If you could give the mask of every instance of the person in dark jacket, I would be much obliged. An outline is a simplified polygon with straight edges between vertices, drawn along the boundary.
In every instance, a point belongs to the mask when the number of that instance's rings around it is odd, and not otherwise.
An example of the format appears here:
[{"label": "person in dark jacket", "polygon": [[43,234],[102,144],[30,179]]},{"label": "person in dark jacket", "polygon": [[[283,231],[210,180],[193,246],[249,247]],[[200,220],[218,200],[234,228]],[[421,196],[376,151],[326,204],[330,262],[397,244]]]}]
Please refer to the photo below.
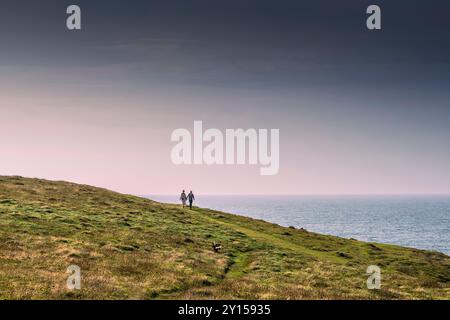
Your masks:
[{"label": "person in dark jacket", "polygon": [[187,197],[189,201],[189,206],[191,210],[192,208],[192,204],[195,199],[194,195],[192,191],[193,190],[191,190],[188,195]]}]

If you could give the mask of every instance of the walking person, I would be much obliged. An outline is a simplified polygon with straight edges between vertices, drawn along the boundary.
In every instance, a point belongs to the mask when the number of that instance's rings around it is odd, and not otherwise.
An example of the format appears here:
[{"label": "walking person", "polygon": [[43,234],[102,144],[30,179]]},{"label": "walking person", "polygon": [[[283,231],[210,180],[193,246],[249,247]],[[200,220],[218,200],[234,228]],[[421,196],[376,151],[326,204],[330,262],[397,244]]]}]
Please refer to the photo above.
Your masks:
[{"label": "walking person", "polygon": [[194,195],[192,191],[193,190],[191,190],[188,195],[189,205],[189,206],[192,211],[192,204],[195,199]]},{"label": "walking person", "polygon": [[183,209],[186,205],[186,203],[187,197],[185,193],[185,190],[182,190],[182,192],[180,196],[180,199],[182,203]]}]

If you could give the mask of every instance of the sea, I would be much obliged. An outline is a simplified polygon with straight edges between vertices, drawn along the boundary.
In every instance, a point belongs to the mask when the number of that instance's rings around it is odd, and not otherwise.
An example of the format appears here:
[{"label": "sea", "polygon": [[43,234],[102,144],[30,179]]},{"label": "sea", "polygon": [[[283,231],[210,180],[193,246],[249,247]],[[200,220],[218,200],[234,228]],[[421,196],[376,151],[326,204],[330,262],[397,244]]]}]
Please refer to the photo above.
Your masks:
[{"label": "sea", "polygon": [[[292,226],[319,233],[366,241],[393,244],[421,249],[432,250],[450,255],[450,196],[280,196],[245,196],[241,195],[207,196],[196,195],[196,200],[194,205],[264,220],[284,226]],[[155,195],[146,197],[160,202],[169,203],[179,203],[179,195]]]}]

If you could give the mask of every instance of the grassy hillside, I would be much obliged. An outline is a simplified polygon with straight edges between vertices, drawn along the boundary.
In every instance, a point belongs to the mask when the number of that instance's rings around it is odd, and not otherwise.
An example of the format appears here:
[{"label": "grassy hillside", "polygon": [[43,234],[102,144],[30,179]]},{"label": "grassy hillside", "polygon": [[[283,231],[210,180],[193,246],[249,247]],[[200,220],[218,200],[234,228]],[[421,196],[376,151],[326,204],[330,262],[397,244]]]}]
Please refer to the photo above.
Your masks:
[{"label": "grassy hillside", "polygon": [[[389,245],[365,243],[354,240],[322,235],[292,228],[286,228],[262,221],[200,208],[191,210],[84,185],[25,178],[0,176],[0,298],[5,299],[210,299],[218,298],[231,299],[367,299],[450,298],[450,258],[443,254]],[[66,287],[66,268],[72,264],[80,265],[82,274],[82,290],[69,291]],[[366,286],[366,269],[368,265],[379,265],[382,271],[382,290],[368,290]],[[224,248],[216,254],[211,247],[213,241],[220,242]]]}]

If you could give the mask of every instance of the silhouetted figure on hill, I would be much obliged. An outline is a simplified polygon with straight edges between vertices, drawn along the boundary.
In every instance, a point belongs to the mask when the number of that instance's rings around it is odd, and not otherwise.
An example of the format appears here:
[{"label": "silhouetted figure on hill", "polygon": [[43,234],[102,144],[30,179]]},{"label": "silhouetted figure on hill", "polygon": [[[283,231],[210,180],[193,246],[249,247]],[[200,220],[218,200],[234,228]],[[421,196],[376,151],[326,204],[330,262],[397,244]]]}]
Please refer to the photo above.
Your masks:
[{"label": "silhouetted figure on hill", "polygon": [[183,208],[187,205],[186,204],[187,197],[185,193],[185,190],[183,190],[180,196],[180,201],[181,199]]},{"label": "silhouetted figure on hill", "polygon": [[192,191],[193,190],[191,190],[188,195],[189,205],[190,209],[192,209],[192,204],[195,199],[194,195]]}]

